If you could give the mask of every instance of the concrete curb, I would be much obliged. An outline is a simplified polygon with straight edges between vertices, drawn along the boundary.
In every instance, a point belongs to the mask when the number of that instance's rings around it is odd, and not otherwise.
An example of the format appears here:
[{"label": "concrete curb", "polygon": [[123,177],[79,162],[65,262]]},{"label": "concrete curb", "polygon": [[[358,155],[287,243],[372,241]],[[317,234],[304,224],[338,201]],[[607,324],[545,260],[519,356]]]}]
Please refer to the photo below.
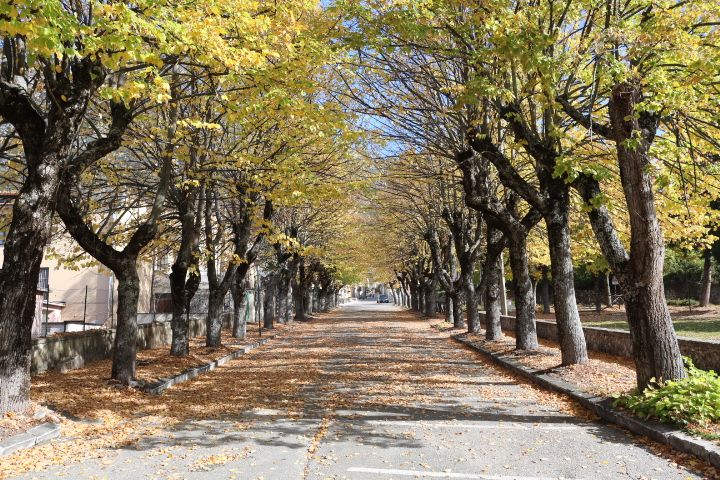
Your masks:
[{"label": "concrete curb", "polygon": [[188,369],[175,376],[168,378],[163,378],[155,382],[147,384],[139,388],[146,393],[154,395],[159,395],[172,386],[186,382],[205,373],[209,372],[222,365],[245,354],[250,351],[263,345],[277,336],[271,335],[251,344],[247,345],[232,353],[218,359],[202,365]]},{"label": "concrete curb", "polygon": [[44,443],[60,435],[60,425],[52,422],[46,422],[30,429],[24,433],[18,434],[8,438],[0,442],[0,457],[5,456],[22,449],[28,449],[40,444]]},{"label": "concrete curb", "polygon": [[692,436],[676,428],[650,420],[645,420],[630,414],[612,408],[612,399],[605,397],[594,396],[578,389],[573,385],[559,379],[546,374],[539,373],[515,360],[506,356],[494,353],[483,348],[467,338],[460,338],[460,335],[451,335],[454,340],[480,353],[493,363],[513,372],[547,389],[570,396],[586,408],[594,412],[603,420],[623,427],[636,434],[645,436],[659,443],[669,445],[681,452],[691,454],[709,463],[715,467],[720,469],[720,447],[713,442]]}]

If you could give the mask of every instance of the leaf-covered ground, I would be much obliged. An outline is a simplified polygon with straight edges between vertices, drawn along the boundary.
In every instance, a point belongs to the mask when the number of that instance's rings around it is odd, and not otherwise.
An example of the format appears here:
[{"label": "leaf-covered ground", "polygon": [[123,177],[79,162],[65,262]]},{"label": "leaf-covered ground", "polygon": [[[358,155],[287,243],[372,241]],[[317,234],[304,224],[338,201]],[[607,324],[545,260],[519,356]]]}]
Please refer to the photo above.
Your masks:
[{"label": "leaf-covered ground", "polygon": [[358,305],[288,328],[266,345],[192,381],[172,388],[161,396],[149,396],[132,389],[118,389],[107,384],[108,363],[99,362],[81,370],[38,377],[32,392],[34,400],[72,415],[63,421],[63,436],[46,445],[2,459],[0,475],[24,478],[222,478],[257,479],[396,478],[398,470],[406,475],[456,473],[500,477],[571,478],[703,478],[715,472],[687,457],[673,456],[656,445],[594,421],[593,416],[565,397],[537,388],[483,361],[477,353],[459,346],[446,334],[429,329],[428,322],[389,306]]}]

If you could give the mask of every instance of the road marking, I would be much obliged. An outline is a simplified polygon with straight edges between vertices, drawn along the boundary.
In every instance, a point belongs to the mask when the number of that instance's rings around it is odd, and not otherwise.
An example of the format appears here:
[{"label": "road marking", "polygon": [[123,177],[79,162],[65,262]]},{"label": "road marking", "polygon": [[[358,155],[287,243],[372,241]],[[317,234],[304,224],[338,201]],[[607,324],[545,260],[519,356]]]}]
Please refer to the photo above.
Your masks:
[{"label": "road marking", "polygon": [[536,477],[514,476],[506,476],[445,472],[420,471],[395,469],[381,469],[358,467],[351,467],[346,471],[354,473],[360,473],[379,474],[414,477],[445,478],[464,479],[487,480],[580,480],[578,479],[568,479],[564,477]]},{"label": "road marking", "polygon": [[496,430],[571,430],[578,429],[579,426],[570,424],[566,425],[550,425],[540,424],[526,425],[504,424],[500,423],[494,424],[462,423],[450,423],[414,421],[416,422],[406,421],[378,420],[369,420],[365,423],[381,425],[393,425],[409,427],[416,426],[420,427],[441,428],[456,428]]}]

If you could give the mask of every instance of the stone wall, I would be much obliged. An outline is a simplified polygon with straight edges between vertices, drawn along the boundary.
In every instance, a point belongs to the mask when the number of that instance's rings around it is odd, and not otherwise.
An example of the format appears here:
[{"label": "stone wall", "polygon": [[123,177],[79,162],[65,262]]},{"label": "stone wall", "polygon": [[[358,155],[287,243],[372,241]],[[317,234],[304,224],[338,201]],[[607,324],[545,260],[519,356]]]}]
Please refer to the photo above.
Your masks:
[{"label": "stone wall", "polygon": [[[594,327],[583,327],[586,341],[589,350],[607,353],[632,359],[632,341],[628,332],[619,330]],[[713,370],[720,373],[720,341],[703,341],[684,338],[679,338],[679,343],[682,354],[691,358],[697,367],[707,370]],[[536,320],[536,327],[539,338],[557,341],[557,325],[553,322],[542,320]],[[510,331],[515,331],[515,317],[507,316],[501,316],[501,322],[503,330]]]},{"label": "stone wall", "polygon": [[[41,373],[48,370],[55,370],[64,371],[79,368],[90,362],[107,358],[111,356],[115,330],[96,329],[87,331],[34,339],[32,349],[32,374]],[[169,345],[171,340],[170,316],[157,314],[158,320],[166,320],[146,323],[147,319],[143,317],[137,319],[144,324],[138,325],[138,349],[145,349],[156,348]],[[205,315],[190,315],[190,333],[192,337],[205,335]],[[232,313],[225,313],[223,317],[223,328],[229,327],[232,320]]]}]

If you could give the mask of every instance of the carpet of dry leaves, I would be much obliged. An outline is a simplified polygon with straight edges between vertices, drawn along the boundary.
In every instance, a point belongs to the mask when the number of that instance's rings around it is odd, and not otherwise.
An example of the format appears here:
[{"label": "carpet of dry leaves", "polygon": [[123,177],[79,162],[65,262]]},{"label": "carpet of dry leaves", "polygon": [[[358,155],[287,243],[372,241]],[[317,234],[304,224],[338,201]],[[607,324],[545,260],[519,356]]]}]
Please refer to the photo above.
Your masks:
[{"label": "carpet of dry leaves", "polygon": [[[337,409],[383,411],[404,406],[410,407],[441,402],[449,395],[482,397],[500,404],[504,397],[524,398],[536,404],[551,405],[556,411],[591,420],[593,415],[567,397],[538,388],[523,379],[493,367],[468,348],[463,348],[449,339],[451,333],[428,329],[428,322],[408,312],[390,312],[362,318],[339,313],[325,314],[308,323],[296,324],[282,330],[274,340],[205,375],[170,389],[160,396],[151,396],[134,389],[118,388],[108,384],[109,362],[101,361],[67,373],[46,373],[35,378],[31,394],[34,401],[64,413],[62,438],[35,448],[32,455],[20,452],[0,461],[0,478],[23,472],[42,470],[50,466],[110,457],[115,449],[136,445],[145,437],[159,434],[185,421],[220,419],[235,422],[232,428],[245,429],[251,421],[243,413],[270,408],[286,418],[300,418],[311,415],[321,417],[322,421],[307,450],[308,457],[313,457]],[[138,376],[147,379],[156,378],[187,365],[166,359],[162,352],[142,351]],[[718,473],[688,456],[676,455],[667,449],[639,438],[638,443],[644,443],[677,464],[704,470],[709,477]],[[483,364],[484,375],[495,385],[479,385],[456,375],[462,364],[469,362]],[[243,458],[244,452],[213,454],[196,462],[192,468],[201,471],[211,466]],[[460,404],[454,413],[459,417],[473,415],[473,406]],[[194,354],[205,360],[217,352],[205,352],[196,346]],[[383,343],[363,343],[374,335],[383,335]],[[514,385],[505,391],[503,384]]]},{"label": "carpet of dry leaves", "polygon": [[[43,469],[47,467],[99,456],[100,452],[137,443],[141,438],[159,432],[159,426],[168,427],[191,418],[218,418],[245,407],[276,405],[291,406],[295,390],[292,386],[296,379],[286,382],[297,371],[293,369],[273,369],[274,365],[284,364],[287,349],[276,349],[273,356],[265,356],[263,363],[272,373],[264,372],[262,366],[248,359],[248,368],[239,371],[227,368],[222,366],[211,374],[169,389],[161,396],[152,396],[133,388],[122,388],[109,382],[110,359],[90,363],[85,368],[64,372],[47,372],[33,377],[31,392],[34,407],[44,405],[59,413],[57,420],[61,423],[62,435],[60,440],[33,448],[33,456],[22,450],[0,461],[0,478],[24,472]],[[191,355],[184,358],[170,357],[168,347],[138,352],[137,376],[139,380],[148,381],[182,372],[187,369],[224,356],[260,338],[258,331],[250,331],[244,341],[233,338],[229,332],[223,332],[223,346],[216,348],[203,347],[204,337],[191,339]],[[272,331],[264,331],[263,335],[283,335],[294,327],[278,323]],[[229,389],[227,385],[244,384],[244,389]],[[31,426],[15,421],[15,425],[23,430]],[[259,350],[253,350],[242,357],[255,357]]]}]

